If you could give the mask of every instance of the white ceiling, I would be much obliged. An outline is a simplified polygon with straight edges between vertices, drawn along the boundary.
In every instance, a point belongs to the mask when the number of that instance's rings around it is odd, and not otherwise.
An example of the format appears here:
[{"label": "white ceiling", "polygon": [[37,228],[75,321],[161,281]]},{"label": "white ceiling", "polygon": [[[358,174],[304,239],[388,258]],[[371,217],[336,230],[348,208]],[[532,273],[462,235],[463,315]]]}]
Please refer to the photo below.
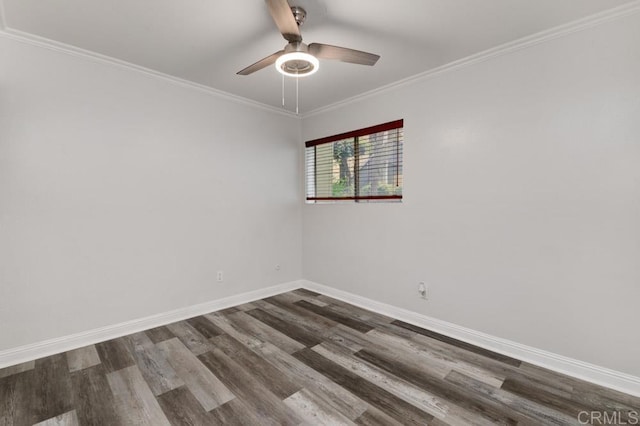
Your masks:
[{"label": "white ceiling", "polygon": [[[3,0],[7,30],[24,32],[111,57],[277,107],[281,105],[281,77],[272,66],[249,76],[237,76],[236,71],[282,48],[286,44],[273,23],[263,0]],[[380,54],[381,58],[376,66],[369,67],[322,60],[318,74],[300,80],[300,112],[307,112],[429,70],[482,51],[631,2],[622,0],[290,0],[290,4],[307,8],[308,18],[302,29],[304,41],[338,45]],[[294,79],[286,81],[288,109],[294,108]]]}]

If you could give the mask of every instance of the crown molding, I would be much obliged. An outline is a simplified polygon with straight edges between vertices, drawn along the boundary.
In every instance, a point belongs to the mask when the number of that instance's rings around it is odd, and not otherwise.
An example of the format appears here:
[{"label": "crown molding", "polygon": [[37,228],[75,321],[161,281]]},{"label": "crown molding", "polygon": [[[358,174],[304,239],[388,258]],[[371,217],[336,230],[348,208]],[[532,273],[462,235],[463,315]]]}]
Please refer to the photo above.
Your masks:
[{"label": "crown molding", "polygon": [[449,63],[406,78],[351,97],[313,110],[302,114],[302,119],[330,111],[371,97],[422,81],[428,80],[448,72],[479,63],[505,55],[578,32],[607,22],[625,17],[640,12],[640,0],[636,0],[624,5],[614,8],[574,21],[503,44]]},{"label": "crown molding", "polygon": [[626,4],[504,44],[383,86],[313,110],[305,113],[298,114],[197,83],[94,52],[32,34],[10,28],[6,24],[4,5],[4,1],[0,0],[0,36],[39,47],[94,61],[124,68],[158,78],[182,87],[193,89],[216,97],[267,111],[292,118],[303,119],[329,111],[386,92],[421,81],[436,77],[444,73],[492,59],[504,55],[596,26],[609,21],[625,17],[640,12],[640,0],[635,0]]},{"label": "crown molding", "polygon": [[[301,119],[301,115],[223,91],[201,84],[167,74],[111,57],[39,36],[14,29],[5,26],[0,28],[0,36],[19,42],[30,45],[77,57],[99,63],[106,64],[144,74],[185,88],[191,89],[223,99],[292,118]],[[0,0],[0,24],[3,24],[2,13],[2,0]]]}]

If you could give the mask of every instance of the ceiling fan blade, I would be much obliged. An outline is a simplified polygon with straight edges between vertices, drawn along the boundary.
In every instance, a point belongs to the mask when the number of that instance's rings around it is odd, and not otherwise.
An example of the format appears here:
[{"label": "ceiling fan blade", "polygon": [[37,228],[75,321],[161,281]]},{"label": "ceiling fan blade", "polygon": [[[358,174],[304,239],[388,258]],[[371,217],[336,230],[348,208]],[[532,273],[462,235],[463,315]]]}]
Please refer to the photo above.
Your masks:
[{"label": "ceiling fan blade", "polygon": [[270,14],[279,30],[285,39],[290,42],[298,42],[302,40],[299,28],[287,0],[265,0],[268,6]]},{"label": "ceiling fan blade", "polygon": [[238,72],[237,71],[237,75],[248,75],[260,70],[266,67],[275,63],[278,57],[285,53],[283,49],[271,55],[266,57],[251,65]]},{"label": "ceiling fan blade", "polygon": [[339,60],[343,62],[373,66],[381,56],[374,54],[352,49],[341,47],[317,43],[311,43],[308,47],[309,53],[317,57],[322,59]]}]

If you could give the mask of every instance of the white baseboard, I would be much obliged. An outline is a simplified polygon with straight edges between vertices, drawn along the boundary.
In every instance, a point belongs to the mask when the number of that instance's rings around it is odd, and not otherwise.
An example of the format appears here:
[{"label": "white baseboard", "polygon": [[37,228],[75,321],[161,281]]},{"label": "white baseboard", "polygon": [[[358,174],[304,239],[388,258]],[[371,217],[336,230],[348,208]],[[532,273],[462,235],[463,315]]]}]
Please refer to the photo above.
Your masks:
[{"label": "white baseboard", "polygon": [[306,288],[366,309],[386,315],[463,341],[499,353],[570,376],[640,397],[640,378],[507,340],[430,317],[307,280],[298,280],[277,285],[163,313],[71,335],[44,341],[7,350],[0,351],[0,368],[2,368],[104,341],[204,314],[250,302],[299,288]]},{"label": "white baseboard", "polygon": [[117,324],[57,338],[6,350],[0,351],[0,368],[6,367],[101,342],[133,333],[168,324],[200,315],[235,306],[296,289],[303,286],[303,281],[293,281],[269,287],[235,295],[212,301]]},{"label": "white baseboard", "polygon": [[373,300],[307,280],[302,280],[301,285],[305,288],[381,314],[389,316],[420,327],[425,328],[474,345],[570,376],[629,394],[640,397],[640,378],[627,374],[542,350],[490,335],[417,313]]}]

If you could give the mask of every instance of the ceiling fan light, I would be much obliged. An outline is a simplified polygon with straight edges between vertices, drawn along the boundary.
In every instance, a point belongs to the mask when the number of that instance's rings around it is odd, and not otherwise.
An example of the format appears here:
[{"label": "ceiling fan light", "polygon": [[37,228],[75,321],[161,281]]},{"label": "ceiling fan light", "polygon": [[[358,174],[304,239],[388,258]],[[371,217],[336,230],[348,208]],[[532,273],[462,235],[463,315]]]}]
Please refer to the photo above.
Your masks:
[{"label": "ceiling fan light", "polygon": [[319,62],[317,58],[310,54],[305,52],[292,52],[281,55],[276,61],[275,66],[278,71],[279,72],[287,76],[294,77],[302,77],[314,74],[319,69]]}]

